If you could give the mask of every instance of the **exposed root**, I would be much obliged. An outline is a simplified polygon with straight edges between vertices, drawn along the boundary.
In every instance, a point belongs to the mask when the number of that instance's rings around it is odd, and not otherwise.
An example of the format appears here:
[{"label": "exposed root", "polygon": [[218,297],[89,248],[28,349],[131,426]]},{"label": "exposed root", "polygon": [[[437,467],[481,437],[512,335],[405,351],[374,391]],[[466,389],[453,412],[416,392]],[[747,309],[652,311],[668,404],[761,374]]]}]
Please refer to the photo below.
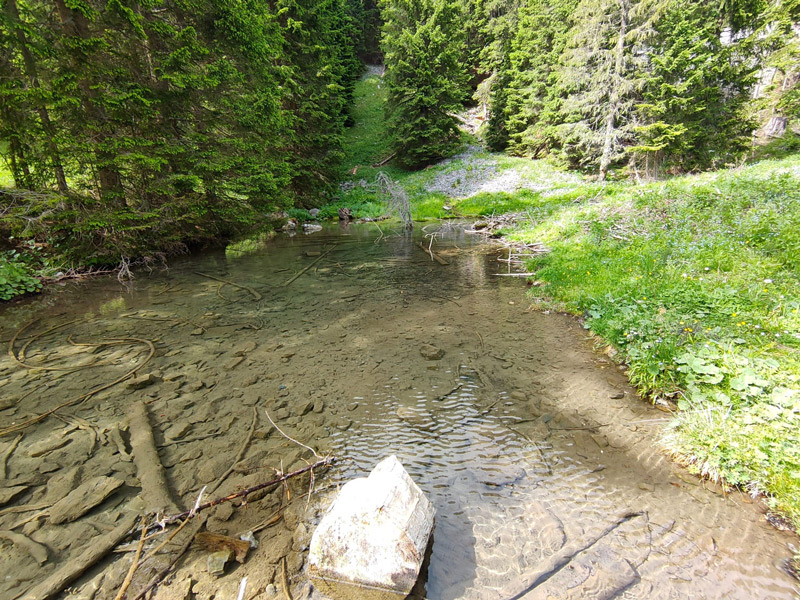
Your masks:
[{"label": "exposed root", "polygon": [[243,285],[211,275],[200,272],[195,272],[195,274],[211,279],[236,288],[240,289],[249,293],[253,296],[254,300],[259,301],[262,299],[262,295],[257,291],[251,287]]}]

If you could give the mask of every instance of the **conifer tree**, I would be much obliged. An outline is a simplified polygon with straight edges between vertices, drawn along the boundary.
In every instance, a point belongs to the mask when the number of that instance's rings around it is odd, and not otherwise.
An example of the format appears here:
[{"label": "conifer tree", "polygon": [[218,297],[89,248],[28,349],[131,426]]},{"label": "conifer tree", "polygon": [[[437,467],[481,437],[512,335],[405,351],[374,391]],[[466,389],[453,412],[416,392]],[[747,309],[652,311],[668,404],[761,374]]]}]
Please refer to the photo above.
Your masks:
[{"label": "conifer tree", "polygon": [[519,26],[510,47],[508,85],[499,87],[506,90],[507,98],[503,119],[508,132],[509,148],[511,152],[522,155],[539,156],[547,153],[553,144],[554,133],[552,129],[558,108],[557,81],[559,59],[565,48],[571,15],[575,9],[578,0],[531,0],[522,7],[519,16]]},{"label": "conifer tree", "polygon": [[386,79],[388,86],[388,117],[393,138],[392,145],[399,163],[408,167],[418,167],[448,155],[457,148],[459,140],[457,122],[452,112],[459,109],[466,93],[466,74],[463,62],[463,40],[459,21],[460,15],[455,4],[444,0],[383,0],[382,6],[384,23],[382,42],[386,66]]},{"label": "conifer tree", "polygon": [[661,15],[649,40],[651,50],[642,92],[644,100],[636,106],[642,124],[636,128],[637,145],[629,150],[641,159],[649,177],[656,177],[663,167],[677,166],[682,170],[702,169],[722,165],[739,155],[746,149],[754,124],[744,115],[744,106],[752,81],[752,61],[743,60],[745,49],[735,42],[722,44],[722,22],[717,15],[710,14],[703,0],[673,0]]}]

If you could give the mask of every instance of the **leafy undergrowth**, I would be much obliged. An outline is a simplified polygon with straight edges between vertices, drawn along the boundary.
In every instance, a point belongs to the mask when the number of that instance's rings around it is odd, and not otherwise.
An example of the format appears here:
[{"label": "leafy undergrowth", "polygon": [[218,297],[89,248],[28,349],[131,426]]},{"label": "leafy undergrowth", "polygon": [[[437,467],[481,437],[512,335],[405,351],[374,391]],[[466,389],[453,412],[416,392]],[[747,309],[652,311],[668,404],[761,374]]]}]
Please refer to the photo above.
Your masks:
[{"label": "leafy undergrowth", "polygon": [[645,185],[585,184],[565,193],[546,195],[527,192],[497,197],[497,207],[525,211],[529,220],[506,235],[512,240],[544,242],[552,251],[527,265],[542,283],[536,290],[538,303],[584,315],[586,326],[616,348],[628,365],[630,381],[655,402],[675,402],[680,410],[664,441],[670,450],[699,474],[768,494],[772,508],[784,513],[800,528],[800,191],[800,157],[766,161],[738,170],[681,178]]},{"label": "leafy undergrowth", "polygon": [[0,300],[9,300],[17,296],[38,291],[41,287],[41,282],[36,276],[37,270],[33,264],[16,250],[0,252]]}]

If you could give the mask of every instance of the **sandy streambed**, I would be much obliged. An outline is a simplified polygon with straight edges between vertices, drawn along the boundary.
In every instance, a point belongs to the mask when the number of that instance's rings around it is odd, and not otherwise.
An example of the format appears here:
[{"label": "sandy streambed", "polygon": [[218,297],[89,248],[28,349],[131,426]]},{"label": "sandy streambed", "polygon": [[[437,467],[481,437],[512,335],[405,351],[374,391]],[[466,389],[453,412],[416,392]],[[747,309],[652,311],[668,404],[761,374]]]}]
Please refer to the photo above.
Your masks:
[{"label": "sandy streambed", "polygon": [[[179,555],[178,563],[153,593],[155,598],[235,598],[242,578],[248,576],[246,598],[283,597],[284,578],[296,598],[319,597],[305,577],[304,564],[310,535],[339,483],[367,472],[381,458],[394,452],[438,508],[432,553],[420,594],[430,599],[483,598],[793,598],[796,583],[781,569],[796,539],[769,526],[758,501],[710,488],[664,458],[655,442],[668,417],[637,399],[617,366],[593,352],[583,330],[570,318],[529,311],[522,281],[492,276],[501,269],[493,252],[455,226],[439,232],[434,246],[447,265],[436,263],[415,244],[422,239],[364,225],[256,244],[177,261],[169,270],[140,274],[126,288],[109,279],[71,286],[2,309],[0,336],[5,342],[30,322],[0,363],[0,415],[6,431],[96,390],[41,421],[0,437],[5,476],[0,487],[0,598],[16,598],[88,554],[112,533],[157,505],[170,502],[167,513],[191,508],[205,487],[203,500],[234,494],[315,462],[312,453],[277,433],[266,414],[289,436],[338,461],[331,468],[315,470],[316,493],[308,499],[309,474],[204,511],[136,570],[126,597],[134,598]],[[70,585],[77,598],[114,598],[135,556],[139,536],[131,536]],[[252,531],[259,545],[215,577],[207,573],[209,549],[192,542],[199,530],[236,537]],[[149,428],[157,464],[146,458],[136,432]],[[144,557],[177,529],[173,526],[143,542]],[[166,499],[144,492],[162,469]],[[135,377],[100,390],[133,370]]]}]

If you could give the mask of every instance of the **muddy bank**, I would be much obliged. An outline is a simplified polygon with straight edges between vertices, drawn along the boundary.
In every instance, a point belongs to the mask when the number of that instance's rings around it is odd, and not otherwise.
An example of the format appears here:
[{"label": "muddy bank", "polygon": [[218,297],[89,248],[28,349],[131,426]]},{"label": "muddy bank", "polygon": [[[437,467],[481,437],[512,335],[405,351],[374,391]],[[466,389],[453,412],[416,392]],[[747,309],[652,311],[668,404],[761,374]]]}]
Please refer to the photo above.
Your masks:
[{"label": "muddy bank", "polygon": [[[7,344],[23,325],[33,320],[0,362],[0,415],[7,430],[65,403],[77,401],[40,422],[0,438],[6,470],[0,493],[0,530],[21,536],[0,536],[0,596],[14,598],[40,583],[131,519],[149,510],[190,510],[204,488],[204,499],[235,493],[314,462],[313,454],[275,431],[266,412],[289,436],[339,460],[332,468],[314,473],[318,491],[308,502],[309,476],[204,511],[135,572],[127,597],[134,598],[179,555],[177,566],[155,592],[155,598],[235,598],[243,576],[248,578],[246,598],[283,597],[284,578],[296,598],[318,597],[303,573],[308,540],[338,483],[367,472],[379,458],[395,452],[436,506],[438,516],[423,595],[432,599],[538,597],[713,598],[793,598],[795,582],[781,569],[796,539],[766,524],[760,504],[741,494],[710,489],[665,458],[654,443],[668,417],[638,400],[615,365],[593,353],[584,331],[569,318],[529,311],[523,282],[492,275],[504,269],[490,250],[453,226],[437,235],[435,247],[447,266],[431,260],[412,238],[365,225],[237,248],[177,262],[169,271],[141,274],[126,289],[111,280],[64,287],[40,299],[3,311],[1,337]],[[139,540],[133,536],[73,584],[79,598],[114,598],[131,564]],[[210,550],[191,543],[200,530],[236,537],[252,531],[258,543],[240,563],[231,559],[220,577],[207,574]],[[146,539],[143,556],[159,546],[169,533]],[[101,389],[132,370],[136,377]]]}]

